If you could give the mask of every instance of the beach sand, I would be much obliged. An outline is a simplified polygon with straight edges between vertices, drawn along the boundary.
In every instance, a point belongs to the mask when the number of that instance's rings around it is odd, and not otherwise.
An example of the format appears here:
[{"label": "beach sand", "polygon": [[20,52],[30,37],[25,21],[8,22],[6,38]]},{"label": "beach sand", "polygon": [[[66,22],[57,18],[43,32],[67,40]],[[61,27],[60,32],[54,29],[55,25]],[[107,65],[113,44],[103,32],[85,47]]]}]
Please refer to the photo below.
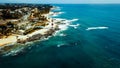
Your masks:
[{"label": "beach sand", "polygon": [[6,38],[0,39],[0,46],[7,45],[8,44],[17,42],[16,36],[9,36]]}]

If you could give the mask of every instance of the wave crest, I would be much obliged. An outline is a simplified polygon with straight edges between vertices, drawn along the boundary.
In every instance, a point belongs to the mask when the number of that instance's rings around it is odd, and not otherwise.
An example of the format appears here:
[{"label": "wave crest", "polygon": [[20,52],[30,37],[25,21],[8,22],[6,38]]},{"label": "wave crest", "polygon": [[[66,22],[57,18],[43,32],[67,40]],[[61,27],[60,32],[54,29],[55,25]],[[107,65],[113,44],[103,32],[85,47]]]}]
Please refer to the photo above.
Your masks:
[{"label": "wave crest", "polygon": [[108,29],[108,27],[102,27],[104,26],[100,27],[89,27],[86,29],[87,31],[99,29]]},{"label": "wave crest", "polygon": [[74,29],[78,29],[76,28],[81,24],[78,24],[74,25],[68,25],[74,28]]}]

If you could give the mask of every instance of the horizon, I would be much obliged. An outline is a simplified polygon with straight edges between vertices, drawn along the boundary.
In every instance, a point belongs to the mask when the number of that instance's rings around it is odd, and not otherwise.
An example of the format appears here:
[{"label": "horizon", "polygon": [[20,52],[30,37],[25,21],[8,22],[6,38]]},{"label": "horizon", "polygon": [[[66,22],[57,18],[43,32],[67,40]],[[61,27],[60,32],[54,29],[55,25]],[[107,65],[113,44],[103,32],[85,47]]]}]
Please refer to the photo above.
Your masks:
[{"label": "horizon", "polygon": [[120,4],[120,3],[16,3],[12,2],[14,3],[0,3],[1,4]]},{"label": "horizon", "polygon": [[19,0],[1,0],[0,3],[22,3],[35,4],[120,4],[120,0],[105,0],[107,1],[101,0],[96,0],[98,1],[94,0],[83,0],[85,1],[81,0],[65,0],[65,1],[63,0],[59,1],[53,0],[45,1],[47,0],[42,1],[44,0],[21,0],[23,1]]}]

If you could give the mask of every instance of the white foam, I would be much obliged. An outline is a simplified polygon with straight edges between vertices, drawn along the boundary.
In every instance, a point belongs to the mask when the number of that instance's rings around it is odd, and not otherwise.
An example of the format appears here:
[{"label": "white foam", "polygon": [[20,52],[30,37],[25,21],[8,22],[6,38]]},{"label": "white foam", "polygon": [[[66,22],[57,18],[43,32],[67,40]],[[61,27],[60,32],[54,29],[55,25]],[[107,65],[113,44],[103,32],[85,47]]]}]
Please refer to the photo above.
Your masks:
[{"label": "white foam", "polygon": [[55,17],[64,13],[66,12],[55,12],[51,15],[54,17]]},{"label": "white foam", "polygon": [[66,12],[64,12],[59,12],[56,14],[62,14]]},{"label": "white foam", "polygon": [[60,30],[63,30],[61,31],[66,30],[68,29],[67,25],[59,25]]},{"label": "white foam", "polygon": [[69,20],[61,18],[52,18],[57,21],[61,21],[65,23],[68,23],[78,21],[80,19],[75,19]]},{"label": "white foam", "polygon": [[86,30],[90,31],[89,30],[101,29],[108,29],[108,27],[102,27],[104,26],[100,27],[88,27]]},{"label": "white foam", "polygon": [[10,56],[8,55],[14,56],[18,55],[18,53],[24,49],[23,47],[18,49],[12,50],[8,53],[7,53],[2,56]]},{"label": "white foam", "polygon": [[54,22],[60,22],[65,24],[60,24],[58,25],[61,31],[62,30],[66,30],[67,29],[69,24],[70,24],[70,21],[65,19],[58,18],[54,18]]},{"label": "white foam", "polygon": [[52,6],[54,7],[50,9],[53,10],[55,10],[60,11],[61,9],[61,8],[57,6]]},{"label": "white foam", "polygon": [[65,46],[64,45],[64,44],[58,44],[57,47]]},{"label": "white foam", "polygon": [[66,34],[62,33],[60,34],[58,35],[60,36],[66,36]]},{"label": "white foam", "polygon": [[78,20],[79,19],[76,19],[68,20],[59,18],[53,18],[57,21],[55,22],[60,22],[65,24],[59,24],[59,25],[60,30],[64,31],[62,30],[67,30],[68,28],[68,26],[70,26],[76,29],[80,24],[72,25],[70,25],[71,23]]},{"label": "white foam", "polygon": [[66,13],[64,12],[49,12],[49,16],[51,16],[55,17],[61,14]]},{"label": "white foam", "polygon": [[70,20],[70,22],[74,22],[80,20],[78,19],[74,19]]},{"label": "white foam", "polygon": [[78,29],[76,28],[81,24],[78,24],[74,25],[68,25],[74,28],[74,29]]}]

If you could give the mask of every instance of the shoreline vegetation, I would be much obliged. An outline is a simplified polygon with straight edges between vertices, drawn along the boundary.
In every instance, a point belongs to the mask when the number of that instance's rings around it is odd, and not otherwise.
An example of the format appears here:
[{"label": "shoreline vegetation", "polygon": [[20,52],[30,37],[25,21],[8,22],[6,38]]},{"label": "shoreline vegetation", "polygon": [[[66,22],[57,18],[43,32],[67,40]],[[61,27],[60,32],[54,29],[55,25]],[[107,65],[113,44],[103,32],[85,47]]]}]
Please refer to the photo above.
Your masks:
[{"label": "shoreline vegetation", "polygon": [[52,18],[51,16],[57,15],[61,13],[59,12],[52,12],[50,11],[56,9],[56,7],[50,5],[46,5],[42,4],[44,5],[39,4],[35,5],[29,4],[1,4],[0,7],[0,54],[8,53],[12,51],[12,49],[17,47],[16,44],[22,44],[20,45],[27,43],[27,42],[31,42],[36,40],[40,40],[45,38],[49,38],[48,37],[53,35],[53,33],[56,33],[54,32],[63,28],[60,28],[61,25],[66,25],[66,22],[70,22],[69,20],[56,18]]}]

